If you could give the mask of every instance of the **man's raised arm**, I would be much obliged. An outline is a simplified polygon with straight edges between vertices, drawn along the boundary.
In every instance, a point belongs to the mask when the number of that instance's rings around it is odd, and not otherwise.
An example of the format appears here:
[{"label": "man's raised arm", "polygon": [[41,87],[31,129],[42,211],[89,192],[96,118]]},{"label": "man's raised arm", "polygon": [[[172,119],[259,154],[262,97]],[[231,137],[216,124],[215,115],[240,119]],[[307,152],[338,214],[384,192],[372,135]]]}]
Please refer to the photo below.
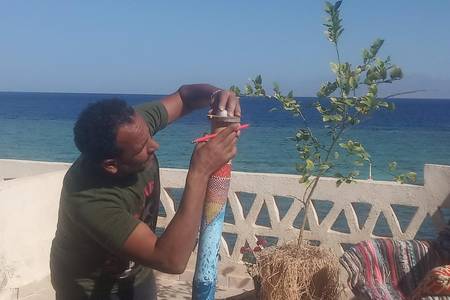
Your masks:
[{"label": "man's raised arm", "polygon": [[232,91],[224,90],[208,84],[190,84],[181,86],[176,92],[162,99],[161,103],[164,105],[168,113],[168,123],[172,122],[193,110],[201,108],[208,107],[215,111],[226,109],[230,116],[240,116],[241,114],[239,99]]}]

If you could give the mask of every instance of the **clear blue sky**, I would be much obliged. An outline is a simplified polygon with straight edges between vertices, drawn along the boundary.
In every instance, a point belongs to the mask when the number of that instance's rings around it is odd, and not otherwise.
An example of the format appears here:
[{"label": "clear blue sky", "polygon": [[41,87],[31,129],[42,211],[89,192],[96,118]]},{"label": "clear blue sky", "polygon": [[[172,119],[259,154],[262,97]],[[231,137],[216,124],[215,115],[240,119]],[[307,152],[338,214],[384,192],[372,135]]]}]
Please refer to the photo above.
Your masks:
[{"label": "clear blue sky", "polygon": [[[334,50],[323,35],[323,1],[316,0],[276,1],[255,0],[165,1],[94,1],[0,0],[0,91],[110,92],[117,93],[169,93],[184,83],[208,82],[225,88],[235,84],[243,85],[252,75],[261,74],[267,84],[277,80],[284,89],[293,89],[298,96],[313,96],[321,82],[331,78],[328,63],[334,59]],[[450,1],[388,0],[346,0],[342,7],[345,29],[342,48],[344,59],[357,64],[362,49],[369,46],[373,39],[380,37],[386,40],[382,53],[389,56],[404,69],[405,77],[402,83],[389,89],[396,91],[427,88],[427,92],[414,96],[450,98],[450,30],[449,23]]]}]

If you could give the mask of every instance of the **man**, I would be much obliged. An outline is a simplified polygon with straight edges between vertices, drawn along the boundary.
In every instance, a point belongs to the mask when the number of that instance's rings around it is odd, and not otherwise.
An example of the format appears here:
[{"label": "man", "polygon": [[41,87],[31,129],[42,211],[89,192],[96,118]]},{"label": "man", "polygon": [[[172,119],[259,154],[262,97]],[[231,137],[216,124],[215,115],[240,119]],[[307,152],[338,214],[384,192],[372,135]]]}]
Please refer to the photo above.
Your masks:
[{"label": "man", "polygon": [[209,142],[197,146],[192,155],[182,200],[176,214],[159,239],[154,233],[157,218],[160,192],[158,163],[155,154],[159,147],[153,136],[168,124],[195,109],[211,105],[214,111],[227,109],[229,115],[241,116],[239,100],[231,91],[224,91],[207,84],[184,85],[178,91],[157,102],[146,103],[134,109],[121,100],[104,100],[89,106],[81,113],[74,128],[74,141],[81,154],[65,175],[61,195],[57,229],[51,251],[51,276],[57,300],[106,299],[110,300],[153,299],[157,297],[152,268],[167,273],[179,274],[183,272],[194,247],[198,233],[207,183],[211,174],[236,155],[236,144],[238,136],[238,125],[230,125]]}]

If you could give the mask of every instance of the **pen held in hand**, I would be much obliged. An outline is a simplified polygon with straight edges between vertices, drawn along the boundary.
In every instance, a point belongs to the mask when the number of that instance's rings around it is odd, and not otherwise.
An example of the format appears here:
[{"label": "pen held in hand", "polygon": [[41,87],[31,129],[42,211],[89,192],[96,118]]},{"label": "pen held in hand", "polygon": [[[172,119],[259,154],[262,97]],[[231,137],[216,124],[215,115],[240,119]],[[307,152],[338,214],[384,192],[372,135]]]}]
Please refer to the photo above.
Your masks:
[{"label": "pen held in hand", "polygon": [[[213,134],[206,135],[202,137],[196,139],[192,141],[192,143],[196,143],[205,142],[209,140],[210,139],[214,138],[217,134],[217,133]],[[244,129],[249,127],[249,124],[243,124],[238,127],[238,130]]]}]

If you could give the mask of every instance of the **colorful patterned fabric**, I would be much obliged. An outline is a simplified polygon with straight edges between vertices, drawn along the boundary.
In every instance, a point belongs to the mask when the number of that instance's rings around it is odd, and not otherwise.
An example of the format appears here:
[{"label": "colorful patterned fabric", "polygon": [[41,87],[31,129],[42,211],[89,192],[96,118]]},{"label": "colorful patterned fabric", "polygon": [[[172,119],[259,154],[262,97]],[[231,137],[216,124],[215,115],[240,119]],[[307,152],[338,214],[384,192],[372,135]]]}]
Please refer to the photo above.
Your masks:
[{"label": "colorful patterned fabric", "polygon": [[[401,241],[389,239],[374,239],[361,242],[352,247],[344,253],[340,260],[349,275],[348,284],[355,296],[367,299],[410,299],[412,292],[419,284],[429,270],[442,264],[444,260],[441,253],[436,249],[436,245],[430,242],[417,240]],[[434,298],[435,299],[450,299],[446,297]]]},{"label": "colorful patterned fabric", "polygon": [[413,294],[412,299],[421,299],[426,296],[450,296],[450,265],[443,266],[437,267],[429,271],[419,285],[415,290]]}]

